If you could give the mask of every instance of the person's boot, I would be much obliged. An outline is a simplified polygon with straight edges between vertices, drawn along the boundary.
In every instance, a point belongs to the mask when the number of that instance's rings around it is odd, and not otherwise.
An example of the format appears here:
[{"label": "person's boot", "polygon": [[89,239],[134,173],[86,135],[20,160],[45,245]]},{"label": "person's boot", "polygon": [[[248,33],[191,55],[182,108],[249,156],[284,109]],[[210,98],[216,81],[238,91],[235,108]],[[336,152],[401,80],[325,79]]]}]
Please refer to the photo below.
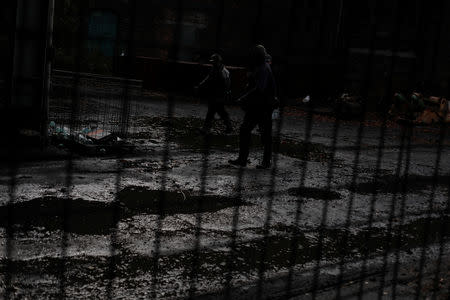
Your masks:
[{"label": "person's boot", "polygon": [[247,161],[240,158],[239,158],[235,160],[229,160],[228,163],[235,166],[245,167],[247,165]]},{"label": "person's boot", "polygon": [[271,168],[271,162],[269,161],[262,161],[262,163],[255,168],[260,169],[267,169]]}]

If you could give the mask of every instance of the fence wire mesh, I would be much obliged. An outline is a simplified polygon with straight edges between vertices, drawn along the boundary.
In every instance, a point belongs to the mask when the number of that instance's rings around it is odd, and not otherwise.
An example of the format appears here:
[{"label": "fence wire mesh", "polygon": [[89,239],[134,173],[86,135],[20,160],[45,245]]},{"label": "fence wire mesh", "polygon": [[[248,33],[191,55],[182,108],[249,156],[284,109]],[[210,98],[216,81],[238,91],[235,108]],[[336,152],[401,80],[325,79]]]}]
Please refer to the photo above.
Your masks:
[{"label": "fence wire mesh", "polygon": [[[80,298],[133,299],[223,298],[234,299],[447,299],[450,292],[450,252],[448,236],[450,209],[450,172],[448,124],[450,85],[447,52],[450,43],[445,13],[450,7],[444,0],[435,5],[422,1],[320,1],[294,0],[279,4],[274,1],[210,1],[203,3],[185,0],[161,1],[55,1],[55,50],[55,57],[48,102],[46,147],[35,150],[34,132],[19,127],[8,132],[2,151],[0,226],[0,289],[3,299],[76,299]],[[198,61],[217,51],[238,66],[229,67],[234,85],[246,85],[248,48],[258,44],[267,45],[280,99],[279,116],[273,115],[272,145],[273,151],[270,169],[255,169],[260,153],[259,141],[265,126],[253,129],[250,162],[246,167],[231,166],[227,161],[236,157],[243,140],[240,127],[245,114],[235,102],[226,103],[234,130],[228,134],[216,119],[209,135],[199,131],[210,102],[190,92],[191,79],[208,72],[208,67]],[[6,31],[8,66],[3,73],[1,110],[8,112],[13,105],[19,81],[16,64],[27,64],[21,48],[31,37],[12,26]],[[23,1],[11,1],[12,25],[24,12]],[[403,92],[410,102],[398,102]],[[237,100],[243,88],[232,95]],[[274,24],[287,30],[281,33]],[[227,32],[240,27],[242,32]],[[420,111],[412,107],[424,104]]]}]

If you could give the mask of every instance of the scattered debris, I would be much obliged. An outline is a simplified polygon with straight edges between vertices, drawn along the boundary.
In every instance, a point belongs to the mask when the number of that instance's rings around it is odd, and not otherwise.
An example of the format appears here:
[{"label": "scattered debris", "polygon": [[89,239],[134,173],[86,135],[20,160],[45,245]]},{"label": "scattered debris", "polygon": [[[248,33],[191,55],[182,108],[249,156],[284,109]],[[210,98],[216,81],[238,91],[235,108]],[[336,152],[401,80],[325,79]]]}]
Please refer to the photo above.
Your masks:
[{"label": "scattered debris", "polygon": [[276,120],[280,119],[280,111],[278,108],[274,110],[272,114],[272,120]]},{"label": "scattered debris", "polygon": [[308,95],[301,101],[305,104],[306,104],[310,102],[311,100],[311,99],[310,95]]},{"label": "scattered debris", "polygon": [[87,130],[86,136],[93,140],[98,141],[102,141],[100,140],[111,138],[112,136],[110,132],[102,129],[94,128],[90,130],[86,128],[86,129],[83,130]]},{"label": "scattered debris", "polygon": [[393,102],[389,111],[391,118],[400,123],[404,123],[418,125],[429,125],[443,123],[450,123],[450,104],[448,100],[442,97],[437,97],[433,96],[427,97],[419,93],[415,92],[408,97],[401,93],[396,93],[394,96]]},{"label": "scattered debris", "polygon": [[57,124],[53,121],[51,121],[49,125],[49,127],[48,132],[50,137],[57,137],[61,139],[65,139],[65,140],[69,139],[70,131],[70,130],[68,127],[64,126],[61,127],[56,125]]},{"label": "scattered debris", "polygon": [[431,104],[416,118],[415,123],[418,124],[423,124],[446,123],[450,123],[450,102],[444,98],[430,97],[427,102]]},{"label": "scattered debris", "polygon": [[351,95],[347,93],[343,93],[339,98],[335,100],[333,109],[336,116],[343,118],[352,118],[359,117],[363,113],[362,104],[362,100],[360,97]]},{"label": "scattered debris", "polygon": [[187,201],[185,200],[187,199],[185,193],[181,190],[178,192],[181,193],[183,196],[183,201]]},{"label": "scattered debris", "polygon": [[83,128],[82,130],[74,130],[65,126],[59,126],[53,121],[50,122],[48,132],[50,137],[54,144],[59,145],[59,147],[66,147],[85,154],[104,155],[104,154],[131,151],[134,147],[128,143],[117,135],[106,130],[98,128],[95,126]]}]

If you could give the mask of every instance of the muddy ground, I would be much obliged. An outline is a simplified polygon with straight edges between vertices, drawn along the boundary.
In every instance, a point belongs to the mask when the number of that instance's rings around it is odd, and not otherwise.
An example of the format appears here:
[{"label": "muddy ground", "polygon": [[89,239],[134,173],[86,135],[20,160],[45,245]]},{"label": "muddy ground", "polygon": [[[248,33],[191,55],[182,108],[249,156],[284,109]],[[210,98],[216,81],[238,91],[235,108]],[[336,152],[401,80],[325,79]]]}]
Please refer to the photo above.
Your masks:
[{"label": "muddy ground", "polygon": [[[211,135],[205,139],[198,131],[207,107],[193,99],[173,99],[173,109],[168,110],[168,100],[162,96],[148,95],[131,101],[127,141],[134,147],[122,153],[72,153],[68,148],[53,146],[43,156],[17,152],[22,161],[3,163],[0,172],[0,293],[10,299],[59,299],[64,294],[69,299],[146,299],[152,297],[167,299],[194,297],[202,298],[333,299],[339,294],[346,299],[370,299],[385,298],[412,299],[417,295],[447,297],[450,284],[449,212],[450,136],[444,137],[438,158],[439,130],[435,128],[406,129],[390,124],[383,133],[378,121],[369,122],[358,139],[359,122],[335,120],[288,109],[281,125],[274,120],[276,167],[267,171],[254,168],[262,155],[257,129],[254,133],[249,167],[242,169],[230,166],[226,161],[236,157],[238,145],[238,126],[243,114],[237,107],[229,107],[235,127],[235,133],[228,135],[221,134],[222,126],[217,120]],[[104,126],[112,130],[119,128],[122,120],[120,100],[98,96],[84,99],[80,124]],[[52,102],[52,117],[60,124],[68,121],[68,99],[58,98]]]}]

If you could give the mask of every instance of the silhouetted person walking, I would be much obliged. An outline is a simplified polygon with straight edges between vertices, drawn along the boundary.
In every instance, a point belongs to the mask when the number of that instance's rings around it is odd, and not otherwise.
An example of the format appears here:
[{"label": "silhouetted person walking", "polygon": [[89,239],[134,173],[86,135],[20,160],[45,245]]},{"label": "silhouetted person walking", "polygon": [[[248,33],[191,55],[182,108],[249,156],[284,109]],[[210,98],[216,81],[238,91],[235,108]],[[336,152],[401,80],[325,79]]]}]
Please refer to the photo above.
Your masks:
[{"label": "silhouetted person walking", "polygon": [[230,164],[241,166],[246,166],[249,154],[249,150],[252,130],[258,125],[260,129],[262,142],[264,146],[264,153],[262,163],[256,168],[270,168],[272,157],[272,113],[276,104],[276,86],[274,77],[270,66],[267,62],[267,53],[265,49],[262,45],[258,45],[253,50],[250,56],[250,73],[247,93],[238,100],[245,112],[244,120],[240,128],[240,142],[239,157],[235,160],[229,160]]},{"label": "silhouetted person walking", "polygon": [[212,126],[215,114],[217,113],[225,123],[226,129],[226,133],[232,133],[232,127],[229,116],[224,107],[225,101],[230,92],[230,84],[231,86],[230,74],[223,63],[222,57],[218,54],[213,54],[210,59],[212,66],[210,73],[196,88],[196,90],[206,88],[208,98],[208,110],[203,127],[201,130],[203,134],[208,134]]}]

